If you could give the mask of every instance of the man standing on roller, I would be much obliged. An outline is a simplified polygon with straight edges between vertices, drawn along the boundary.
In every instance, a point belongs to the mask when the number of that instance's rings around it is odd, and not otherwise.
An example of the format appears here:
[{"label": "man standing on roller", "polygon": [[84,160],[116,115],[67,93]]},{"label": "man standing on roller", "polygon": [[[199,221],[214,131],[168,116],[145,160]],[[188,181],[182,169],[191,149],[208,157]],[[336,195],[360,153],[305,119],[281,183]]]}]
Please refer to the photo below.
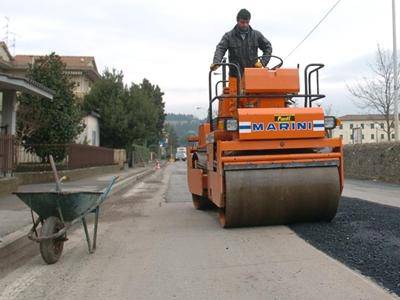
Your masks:
[{"label": "man standing on roller", "polygon": [[[218,68],[217,64],[221,62],[227,50],[229,51],[229,62],[236,64],[239,66],[241,74],[243,74],[244,68],[251,67],[262,67],[262,63],[258,59],[258,49],[261,49],[266,56],[271,55],[272,51],[271,43],[258,31],[251,28],[249,24],[251,16],[250,12],[245,9],[241,9],[237,15],[237,23],[232,30],[224,34],[219,44],[217,45],[212,65],[209,68],[214,71]],[[229,75],[237,78],[237,72],[235,68],[230,68]],[[265,66],[268,63],[270,58],[267,57],[262,59]]]}]

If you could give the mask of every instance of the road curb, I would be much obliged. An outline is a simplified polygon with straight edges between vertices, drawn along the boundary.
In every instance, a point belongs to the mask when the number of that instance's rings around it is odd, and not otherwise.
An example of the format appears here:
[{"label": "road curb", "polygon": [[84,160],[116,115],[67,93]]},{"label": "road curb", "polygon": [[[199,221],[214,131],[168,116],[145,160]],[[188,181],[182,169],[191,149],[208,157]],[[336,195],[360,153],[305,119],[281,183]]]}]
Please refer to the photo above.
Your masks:
[{"label": "road curb", "polygon": [[143,171],[144,172],[137,173],[117,181],[114,185],[111,191],[110,196],[120,191],[125,188],[128,184],[136,182],[151,174],[153,174],[156,170],[153,168],[155,167],[152,167],[148,169]]},{"label": "road curb", "polygon": [[[32,226],[33,225],[28,225],[3,237],[2,238],[0,244],[0,280],[8,270],[16,266],[18,267],[23,264],[25,260],[33,255],[39,254],[38,244],[31,241],[27,238],[27,234]],[[150,167],[143,171],[124,178],[116,182],[109,196],[111,197],[127,187],[128,185],[140,182],[141,180],[157,171],[154,167]],[[161,165],[164,167],[165,163]]]}]

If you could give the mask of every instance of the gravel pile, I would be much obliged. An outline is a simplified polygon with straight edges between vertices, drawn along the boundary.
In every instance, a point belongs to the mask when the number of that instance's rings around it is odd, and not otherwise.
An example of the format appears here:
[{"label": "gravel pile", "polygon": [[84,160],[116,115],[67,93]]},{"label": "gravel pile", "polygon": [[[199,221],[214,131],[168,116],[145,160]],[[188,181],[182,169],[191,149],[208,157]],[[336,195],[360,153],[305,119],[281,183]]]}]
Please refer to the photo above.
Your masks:
[{"label": "gravel pile", "polygon": [[342,197],[337,215],[331,223],[318,223],[296,224],[290,226],[298,235],[317,248],[350,267],[357,270],[364,275],[370,277],[383,286],[400,296],[400,208],[382,205],[362,200],[352,198]]}]

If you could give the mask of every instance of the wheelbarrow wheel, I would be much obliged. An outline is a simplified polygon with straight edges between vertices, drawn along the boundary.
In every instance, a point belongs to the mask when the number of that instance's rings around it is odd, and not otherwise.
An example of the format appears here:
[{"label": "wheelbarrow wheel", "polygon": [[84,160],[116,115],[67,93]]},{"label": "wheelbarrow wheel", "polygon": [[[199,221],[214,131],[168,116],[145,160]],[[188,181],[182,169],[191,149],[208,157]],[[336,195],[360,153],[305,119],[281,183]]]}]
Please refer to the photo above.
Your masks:
[{"label": "wheelbarrow wheel", "polygon": [[[40,252],[42,257],[47,264],[53,264],[57,262],[62,254],[64,241],[64,235],[56,239],[52,239],[44,240],[40,242]],[[49,236],[56,233],[64,227],[61,221],[58,217],[52,216],[47,218],[44,223],[41,229],[41,236]]]}]

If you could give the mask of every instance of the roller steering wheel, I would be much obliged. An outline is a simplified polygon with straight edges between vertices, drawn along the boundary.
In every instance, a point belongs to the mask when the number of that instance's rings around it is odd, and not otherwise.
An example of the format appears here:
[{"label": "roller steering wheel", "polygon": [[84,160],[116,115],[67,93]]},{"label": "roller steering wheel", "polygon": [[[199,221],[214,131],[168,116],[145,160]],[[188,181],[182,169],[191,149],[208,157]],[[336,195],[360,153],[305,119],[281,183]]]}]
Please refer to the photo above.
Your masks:
[{"label": "roller steering wheel", "polygon": [[266,63],[264,63],[264,59],[269,58],[275,58],[279,60],[280,62],[276,65],[273,67],[269,69],[274,70],[275,70],[279,68],[283,65],[283,59],[280,57],[273,55],[263,55],[258,57],[259,61],[260,61],[264,68],[266,68],[269,63],[269,61]]}]

